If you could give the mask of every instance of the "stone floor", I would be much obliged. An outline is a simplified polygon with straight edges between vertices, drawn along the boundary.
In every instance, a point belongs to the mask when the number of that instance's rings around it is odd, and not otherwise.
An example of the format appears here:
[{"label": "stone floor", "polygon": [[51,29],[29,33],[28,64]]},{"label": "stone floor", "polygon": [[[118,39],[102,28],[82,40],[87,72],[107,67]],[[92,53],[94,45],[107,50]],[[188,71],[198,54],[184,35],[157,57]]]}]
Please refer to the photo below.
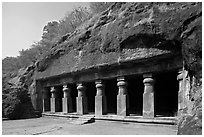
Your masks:
[{"label": "stone floor", "polygon": [[176,125],[153,124],[136,123],[130,122],[112,121],[108,121],[98,120],[92,123],[90,123],[82,125],[73,124],[73,119],[62,118],[46,117],[42,117],[40,118],[31,119],[15,120],[3,120],[2,125],[2,134],[5,135],[69,135],[67,134],[74,135],[176,135],[177,131],[177,129]]},{"label": "stone floor", "polygon": [[99,116],[95,116],[95,114],[94,112],[90,112],[87,114],[82,115],[82,116],[77,114],[76,112],[70,113],[54,112],[56,113],[47,112],[42,113],[43,116],[60,117],[71,118],[90,117],[94,117],[97,120],[110,120],[115,121],[132,122],[148,123],[165,124],[176,124],[177,122],[177,117],[171,117],[157,116],[154,118],[148,119],[150,118],[144,118],[141,116],[133,114],[130,114],[130,116],[119,116],[113,113],[109,113],[105,115]]}]

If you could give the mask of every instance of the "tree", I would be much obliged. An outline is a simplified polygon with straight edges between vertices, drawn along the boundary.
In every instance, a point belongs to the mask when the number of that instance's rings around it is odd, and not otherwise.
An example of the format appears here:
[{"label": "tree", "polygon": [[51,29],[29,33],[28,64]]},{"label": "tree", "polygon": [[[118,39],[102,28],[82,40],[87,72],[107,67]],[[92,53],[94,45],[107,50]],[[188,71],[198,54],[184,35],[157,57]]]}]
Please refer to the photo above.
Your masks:
[{"label": "tree", "polygon": [[61,21],[60,19],[59,28],[59,33],[61,36],[74,31],[74,30],[84,22],[92,17],[92,16],[90,12],[87,8],[83,7],[77,7],[79,8],[75,8],[71,13],[67,13],[63,19]]},{"label": "tree", "polygon": [[51,21],[53,22],[48,22],[48,24],[44,26],[43,31],[42,38],[40,42],[42,45],[52,47],[56,42],[58,38],[59,32],[59,23],[56,21]]},{"label": "tree", "polygon": [[2,62],[2,70],[3,74],[7,72],[17,72],[15,71],[21,68],[21,67],[19,63],[18,58],[14,57],[7,57],[3,59]]},{"label": "tree", "polygon": [[[19,51],[20,55],[16,57],[8,57],[2,60],[3,73],[2,82],[2,87],[3,103],[2,101],[3,109],[3,116],[7,117],[11,119],[15,119],[22,118],[22,116],[30,114],[34,114],[31,103],[28,96],[28,88],[31,84],[33,80],[32,77],[34,69],[31,72],[23,74],[23,76],[19,78],[20,74],[18,72],[20,68],[25,68],[32,64],[36,63],[36,61],[41,59],[49,53],[52,47],[56,45],[61,38],[66,34],[72,32],[85,21],[92,17],[88,9],[81,7],[79,7],[74,9],[71,13],[67,13],[67,15],[61,20],[59,22],[55,21],[48,22],[43,29],[42,39],[38,42],[33,43],[29,49]],[[9,83],[9,81],[12,77],[14,80],[21,80],[17,82],[22,83],[21,87],[16,87],[14,88],[12,83]]]},{"label": "tree", "polygon": [[90,2],[90,8],[92,13],[95,14],[101,13],[101,12],[106,10],[109,6],[113,4],[113,2]]}]

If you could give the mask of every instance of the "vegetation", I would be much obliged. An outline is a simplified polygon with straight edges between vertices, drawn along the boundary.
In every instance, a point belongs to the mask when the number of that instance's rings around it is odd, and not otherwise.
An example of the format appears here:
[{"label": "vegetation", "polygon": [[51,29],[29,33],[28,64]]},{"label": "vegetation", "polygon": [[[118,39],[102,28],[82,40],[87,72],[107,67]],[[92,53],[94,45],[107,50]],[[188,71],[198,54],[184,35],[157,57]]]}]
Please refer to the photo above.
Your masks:
[{"label": "vegetation", "polygon": [[113,2],[91,2],[90,4],[90,8],[92,13],[97,13],[97,14],[102,12],[106,10],[109,6],[113,4]]},{"label": "vegetation", "polygon": [[[113,60],[113,56],[115,57],[115,53],[124,48],[144,47],[148,48],[152,46],[159,49],[168,48],[181,52],[184,63],[185,70],[187,70],[190,77],[191,87],[189,95],[190,99],[193,104],[192,114],[184,114],[180,120],[178,125],[179,127],[178,134],[201,134],[202,124],[201,120],[202,118],[202,66],[202,44],[201,40],[202,32],[202,3],[113,3],[107,3],[90,3],[90,9],[80,7],[75,9],[70,13],[65,16],[62,20],[49,22],[43,29],[42,39],[40,41],[33,44],[30,49],[20,51],[20,55],[16,58],[10,57],[3,59],[3,111],[5,116],[13,118],[13,114],[17,113],[23,115],[23,112],[21,113],[22,108],[20,104],[24,104],[29,102],[28,100],[24,101],[20,98],[19,94],[23,93],[26,98],[28,92],[28,88],[34,86],[32,78],[33,73],[33,69],[40,68],[38,65],[45,69],[47,64],[49,67],[49,61],[53,61],[53,58],[61,56],[71,47],[80,50],[84,50],[86,54],[97,53],[95,52],[106,53],[112,56],[105,56],[101,58],[107,60],[105,61]],[[101,57],[101,54],[96,54],[95,58],[90,57],[83,60],[83,64],[90,66],[94,59]],[[16,78],[16,75],[20,86],[13,86],[9,81],[12,77]],[[28,65],[32,65],[22,73],[18,72],[19,69]],[[74,53],[65,58],[70,59],[71,65],[74,60],[70,58],[75,55]],[[127,52],[130,56],[133,52]],[[87,24],[83,22],[88,22]]]},{"label": "vegetation", "polygon": [[15,76],[20,68],[24,68],[34,63],[44,55],[49,52],[51,48],[57,44],[63,37],[64,36],[70,33],[71,33],[84,22],[89,19],[95,14],[97,13],[97,14],[103,11],[109,7],[112,3],[104,2],[93,2],[91,3],[90,4],[90,10],[86,7],[80,7],[76,8],[71,12],[66,14],[64,18],[58,21],[53,21],[49,22],[44,26],[41,40],[38,42],[33,43],[30,47],[30,48],[25,50],[23,49],[18,53],[21,54],[17,57],[7,57],[2,60],[3,75],[8,73],[11,75]]},{"label": "vegetation", "polygon": [[[3,109],[2,113],[3,117],[6,117],[10,119],[14,119],[23,118],[26,114],[24,113],[30,113],[35,110],[31,106],[31,102],[29,92],[29,87],[33,82],[33,77],[32,79],[33,71],[32,69],[35,64],[37,60],[39,60],[48,54],[52,48],[61,42],[65,40],[69,35],[71,33],[76,30],[76,28],[89,19],[95,14],[97,14],[108,8],[110,4],[103,2],[98,4],[94,2],[95,3],[90,3],[90,10],[86,7],[80,7],[76,8],[71,12],[66,14],[64,18],[58,21],[53,21],[49,22],[44,26],[42,35],[41,40],[32,44],[29,49],[19,51],[19,56],[15,57],[7,57],[2,60],[2,75],[3,73],[2,82],[2,94],[3,98],[2,107]],[[31,113],[28,117],[33,116]]]}]

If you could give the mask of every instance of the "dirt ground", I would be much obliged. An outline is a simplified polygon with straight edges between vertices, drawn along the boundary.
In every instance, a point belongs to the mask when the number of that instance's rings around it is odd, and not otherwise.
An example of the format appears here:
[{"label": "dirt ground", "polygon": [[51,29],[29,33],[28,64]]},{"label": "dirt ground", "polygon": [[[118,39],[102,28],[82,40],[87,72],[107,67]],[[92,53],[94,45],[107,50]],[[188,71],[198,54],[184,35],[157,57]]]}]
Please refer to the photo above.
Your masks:
[{"label": "dirt ground", "polygon": [[42,117],[40,118],[31,119],[15,120],[3,120],[2,123],[2,134],[5,135],[69,135],[67,134],[74,135],[175,135],[177,131],[177,127],[174,125],[149,124],[139,123],[122,122],[118,121],[96,121],[92,123],[81,125],[72,124],[73,120],[71,120],[64,118]]}]

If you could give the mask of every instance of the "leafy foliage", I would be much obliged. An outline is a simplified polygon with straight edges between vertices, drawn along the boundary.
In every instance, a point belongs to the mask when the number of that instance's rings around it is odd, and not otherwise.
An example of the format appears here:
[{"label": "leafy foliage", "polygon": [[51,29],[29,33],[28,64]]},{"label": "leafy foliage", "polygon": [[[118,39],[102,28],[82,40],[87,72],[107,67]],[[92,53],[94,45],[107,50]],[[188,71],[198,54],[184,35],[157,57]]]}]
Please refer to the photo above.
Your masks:
[{"label": "leafy foliage", "polygon": [[[3,108],[2,115],[10,119],[18,119],[24,116],[28,118],[34,114],[34,110],[31,103],[30,97],[28,93],[29,87],[33,82],[32,76],[34,71],[33,67],[37,60],[41,59],[49,53],[53,46],[55,46],[62,37],[68,33],[72,32],[85,21],[89,19],[92,16],[88,9],[83,7],[79,7],[74,9],[71,13],[67,13],[65,17],[62,20],[49,22],[43,29],[43,33],[40,41],[32,44],[29,49],[21,50],[19,53],[20,55],[16,57],[7,57],[2,60],[2,70],[3,74],[2,81],[2,93],[3,99],[2,104]],[[12,79],[19,84],[18,85],[8,82]],[[22,74],[19,73],[21,68],[24,68]]]},{"label": "leafy foliage", "polygon": [[113,2],[90,2],[90,8],[93,14],[97,14],[102,12],[106,10],[112,3],[113,5]]},{"label": "leafy foliage", "polygon": [[20,64],[19,66],[19,62],[18,58],[14,57],[7,57],[3,59],[2,62],[2,71],[4,75],[6,72],[17,72],[15,71],[21,68]]},{"label": "leafy foliage", "polygon": [[30,97],[27,94],[27,90],[23,87],[12,87],[7,90],[10,90],[10,93],[4,96],[2,106],[3,104],[3,112],[4,116],[10,119],[16,119],[21,118],[23,113],[24,113],[24,111],[26,110],[22,109],[23,105],[29,102],[30,101]]},{"label": "leafy foliage", "polygon": [[20,68],[24,68],[34,63],[41,58],[43,58],[50,51],[52,47],[56,45],[59,40],[65,35],[72,32],[85,21],[89,19],[92,16],[90,12],[87,8],[81,7],[79,7],[74,9],[71,13],[67,13],[65,17],[62,20],[49,22],[44,26],[43,30],[42,39],[38,42],[33,43],[30,47],[29,49],[24,49],[19,52],[21,54],[17,57],[8,57],[2,60],[3,67],[3,74],[7,75],[9,77],[13,75],[14,76],[15,76]]},{"label": "leafy foliage", "polygon": [[68,33],[71,33],[72,32],[79,26],[84,22],[92,17],[92,15],[88,9],[83,7],[77,7],[79,8],[75,8],[71,13],[67,13],[65,17],[61,20],[58,22],[60,22],[59,25],[59,35],[63,36],[64,35]]}]

